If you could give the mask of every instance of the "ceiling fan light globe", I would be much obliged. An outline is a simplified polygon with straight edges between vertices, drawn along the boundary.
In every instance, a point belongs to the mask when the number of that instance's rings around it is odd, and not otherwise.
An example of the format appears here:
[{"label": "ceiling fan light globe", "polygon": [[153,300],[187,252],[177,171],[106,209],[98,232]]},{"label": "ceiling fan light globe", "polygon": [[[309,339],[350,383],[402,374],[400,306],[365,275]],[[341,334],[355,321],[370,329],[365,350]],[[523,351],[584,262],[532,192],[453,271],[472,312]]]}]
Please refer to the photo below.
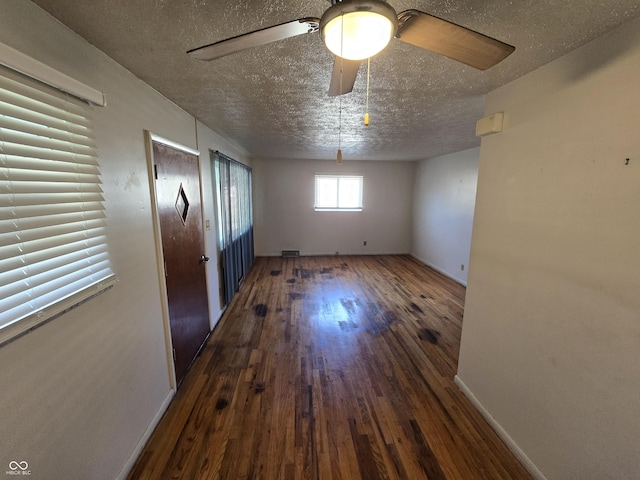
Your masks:
[{"label": "ceiling fan light globe", "polygon": [[370,57],[382,51],[388,44],[395,34],[397,26],[397,19],[395,11],[387,3],[377,0],[370,0],[350,1],[346,0],[330,8],[321,19],[320,26],[323,40],[328,49],[335,55],[350,60],[362,60]]}]

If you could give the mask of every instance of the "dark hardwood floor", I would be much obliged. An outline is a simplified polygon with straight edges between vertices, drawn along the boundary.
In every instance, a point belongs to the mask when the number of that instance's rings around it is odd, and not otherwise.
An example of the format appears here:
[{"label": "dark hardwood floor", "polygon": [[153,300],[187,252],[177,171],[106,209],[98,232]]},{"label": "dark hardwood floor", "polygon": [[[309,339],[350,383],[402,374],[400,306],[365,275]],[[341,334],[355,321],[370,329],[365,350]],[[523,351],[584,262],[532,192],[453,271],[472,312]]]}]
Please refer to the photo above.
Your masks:
[{"label": "dark hardwood floor", "polygon": [[130,474],[130,479],[344,479],[431,479],[530,479],[526,471],[453,383],[457,366],[465,289],[408,256],[332,256],[289,258],[257,258],[249,276],[192,367],[170,407]]}]

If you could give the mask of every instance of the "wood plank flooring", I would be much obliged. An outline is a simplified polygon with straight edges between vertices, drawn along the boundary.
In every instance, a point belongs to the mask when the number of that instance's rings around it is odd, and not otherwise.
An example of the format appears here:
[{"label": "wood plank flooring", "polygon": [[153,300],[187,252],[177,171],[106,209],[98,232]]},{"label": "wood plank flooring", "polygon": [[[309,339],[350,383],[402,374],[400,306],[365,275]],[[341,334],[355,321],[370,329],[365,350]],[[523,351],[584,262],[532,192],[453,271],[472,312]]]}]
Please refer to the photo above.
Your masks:
[{"label": "wood plank flooring", "polygon": [[312,479],[316,480],[393,479],[530,479],[529,475],[453,383],[457,366],[465,289],[406,255],[398,256],[342,256],[286,258],[257,258],[244,284],[193,365],[166,414],[130,474],[130,479]]}]

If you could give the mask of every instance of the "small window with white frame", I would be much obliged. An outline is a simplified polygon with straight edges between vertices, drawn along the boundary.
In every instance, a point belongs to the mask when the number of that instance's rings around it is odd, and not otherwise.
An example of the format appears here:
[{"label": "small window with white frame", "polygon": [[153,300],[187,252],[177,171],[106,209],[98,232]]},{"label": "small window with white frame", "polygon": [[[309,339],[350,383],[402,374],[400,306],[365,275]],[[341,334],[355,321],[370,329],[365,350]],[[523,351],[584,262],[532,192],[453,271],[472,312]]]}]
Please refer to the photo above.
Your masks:
[{"label": "small window with white frame", "polygon": [[351,175],[331,175],[317,174],[315,177],[315,200],[314,207],[315,211],[344,211],[359,212],[363,210],[363,176]]}]

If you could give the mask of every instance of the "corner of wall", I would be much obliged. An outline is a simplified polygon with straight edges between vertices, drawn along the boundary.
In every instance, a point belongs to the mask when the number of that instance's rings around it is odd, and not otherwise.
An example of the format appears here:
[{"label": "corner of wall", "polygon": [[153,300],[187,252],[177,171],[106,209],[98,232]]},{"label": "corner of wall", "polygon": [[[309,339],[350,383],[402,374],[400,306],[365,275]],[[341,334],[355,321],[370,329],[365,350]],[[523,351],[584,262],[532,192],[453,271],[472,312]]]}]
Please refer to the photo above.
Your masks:
[{"label": "corner of wall", "polygon": [[505,443],[535,480],[548,480],[536,466],[528,457],[524,452],[502,427],[482,404],[457,374],[453,380],[458,387],[483,417],[491,427]]}]

